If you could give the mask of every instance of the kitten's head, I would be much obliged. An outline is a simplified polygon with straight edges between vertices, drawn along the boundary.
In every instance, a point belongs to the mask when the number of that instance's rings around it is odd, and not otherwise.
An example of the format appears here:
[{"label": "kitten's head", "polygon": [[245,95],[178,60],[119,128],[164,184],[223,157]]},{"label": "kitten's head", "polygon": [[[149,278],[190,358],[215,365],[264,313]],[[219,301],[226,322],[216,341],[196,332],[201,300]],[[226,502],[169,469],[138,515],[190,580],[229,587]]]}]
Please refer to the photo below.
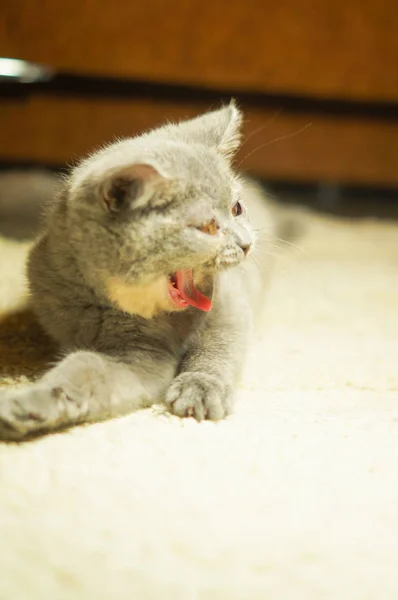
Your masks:
[{"label": "kitten's head", "polygon": [[117,142],[101,150],[84,161],[72,172],[65,206],[68,237],[78,262],[91,283],[101,281],[108,296],[122,309],[148,317],[162,310],[177,310],[186,308],[189,304],[208,311],[212,304],[198,291],[197,286],[208,294],[215,270],[235,265],[242,261],[252,245],[252,234],[241,193],[241,185],[231,166],[230,160],[239,146],[241,115],[235,104],[182,123],[167,125],[138,137]]}]

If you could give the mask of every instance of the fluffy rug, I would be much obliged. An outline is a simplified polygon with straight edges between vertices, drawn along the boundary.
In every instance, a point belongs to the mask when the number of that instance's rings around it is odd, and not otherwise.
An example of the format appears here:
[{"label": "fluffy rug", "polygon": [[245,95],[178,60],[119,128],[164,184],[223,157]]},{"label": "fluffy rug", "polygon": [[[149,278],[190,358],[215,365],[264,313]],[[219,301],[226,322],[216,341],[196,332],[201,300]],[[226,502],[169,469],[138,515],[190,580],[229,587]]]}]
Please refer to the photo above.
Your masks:
[{"label": "fluffy rug", "polygon": [[[398,226],[370,221],[355,222],[307,215],[305,233],[295,246],[279,252],[260,332],[260,340],[254,343],[233,417],[217,424],[178,420],[155,408],[109,422],[75,429],[23,444],[0,444],[0,599],[5,600],[83,600],[154,599],[253,600],[394,599],[398,598]],[[0,241],[0,368],[3,384],[37,375],[52,358],[54,350],[24,307],[23,262],[28,245]]]}]

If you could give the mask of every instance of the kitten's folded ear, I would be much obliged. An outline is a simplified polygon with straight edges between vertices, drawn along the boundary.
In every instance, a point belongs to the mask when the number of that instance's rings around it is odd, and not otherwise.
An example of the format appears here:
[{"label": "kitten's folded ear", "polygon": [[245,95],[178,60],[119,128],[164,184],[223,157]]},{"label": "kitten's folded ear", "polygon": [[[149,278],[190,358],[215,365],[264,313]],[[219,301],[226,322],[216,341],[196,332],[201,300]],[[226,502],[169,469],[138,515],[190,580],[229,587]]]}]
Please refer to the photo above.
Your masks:
[{"label": "kitten's folded ear", "polygon": [[101,195],[106,206],[109,211],[115,213],[122,211],[130,206],[137,208],[144,206],[149,199],[153,194],[158,185],[165,181],[165,179],[156,168],[149,164],[134,164],[113,173],[107,178],[102,187]]},{"label": "kitten's folded ear", "polygon": [[228,158],[232,157],[240,146],[241,137],[242,114],[233,100],[229,105],[190,120],[181,123],[175,126],[176,138],[183,139],[188,143],[192,142],[204,144],[214,148],[221,154]]}]

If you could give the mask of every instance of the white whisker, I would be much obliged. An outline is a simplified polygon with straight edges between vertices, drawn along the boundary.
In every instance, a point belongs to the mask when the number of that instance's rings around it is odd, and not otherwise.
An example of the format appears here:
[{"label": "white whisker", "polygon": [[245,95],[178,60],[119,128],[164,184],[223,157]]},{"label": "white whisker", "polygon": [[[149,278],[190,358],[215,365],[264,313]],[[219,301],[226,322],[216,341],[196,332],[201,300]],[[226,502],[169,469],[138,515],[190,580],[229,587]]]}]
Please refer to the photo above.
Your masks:
[{"label": "white whisker", "polygon": [[275,111],[275,112],[263,125],[257,128],[253,131],[247,136],[246,137],[241,145],[242,149],[248,141],[254,136],[262,132],[267,129],[270,125],[274,123],[278,116],[282,113],[283,109],[284,108],[280,108]]},{"label": "white whisker", "polygon": [[250,152],[238,163],[237,168],[241,166],[245,160],[259,150],[267,146],[272,144],[283,140],[288,139],[302,133],[312,125],[311,121],[304,126],[300,129],[294,132],[287,134],[266,142],[257,147]]}]

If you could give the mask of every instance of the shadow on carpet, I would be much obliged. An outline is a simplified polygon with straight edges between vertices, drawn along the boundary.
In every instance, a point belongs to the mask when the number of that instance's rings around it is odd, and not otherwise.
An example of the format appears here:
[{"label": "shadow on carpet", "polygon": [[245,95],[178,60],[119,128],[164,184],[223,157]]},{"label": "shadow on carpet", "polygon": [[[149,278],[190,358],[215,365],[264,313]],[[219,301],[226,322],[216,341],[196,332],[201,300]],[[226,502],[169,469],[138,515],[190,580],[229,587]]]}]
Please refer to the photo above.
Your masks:
[{"label": "shadow on carpet", "polygon": [[41,376],[48,368],[50,364],[57,359],[58,348],[51,339],[44,333],[32,312],[28,309],[0,316],[0,385],[11,384],[21,379],[35,379]]}]

